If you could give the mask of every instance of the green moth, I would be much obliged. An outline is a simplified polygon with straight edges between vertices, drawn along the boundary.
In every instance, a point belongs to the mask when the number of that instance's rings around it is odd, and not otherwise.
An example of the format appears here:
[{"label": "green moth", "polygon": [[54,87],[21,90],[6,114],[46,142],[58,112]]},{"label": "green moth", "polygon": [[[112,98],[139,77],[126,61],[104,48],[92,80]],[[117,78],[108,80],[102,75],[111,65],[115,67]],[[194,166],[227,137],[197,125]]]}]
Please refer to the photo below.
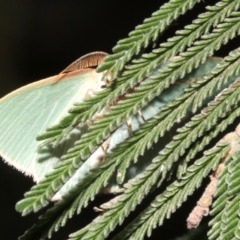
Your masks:
[{"label": "green moth", "polygon": [[[38,182],[43,179],[45,175],[53,170],[55,165],[62,160],[61,158],[88,129],[88,124],[75,127],[57,146],[47,145],[40,149],[38,147],[40,143],[36,140],[36,136],[41,133],[47,128],[58,123],[66,115],[75,102],[80,102],[90,96],[92,92],[101,91],[101,88],[104,84],[102,80],[104,73],[97,73],[93,67],[99,65],[107,54],[102,52],[96,52],[84,56],[71,64],[58,75],[27,85],[7,95],[0,100],[0,154],[5,161],[27,175],[32,176],[35,181]],[[105,154],[109,153],[122,142],[130,136],[132,131],[136,131],[141,125],[161,111],[161,108],[177,97],[194,81],[215,67],[220,60],[219,58],[209,58],[206,62],[173,85],[164,91],[161,95],[156,97],[143,109],[139,109],[138,113],[130,118],[128,123],[124,123],[107,139],[105,143],[94,152],[91,156],[64,185],[55,196],[52,200],[58,200],[79,182],[84,179],[91,169],[96,168],[104,158]],[[125,182],[144,170],[150,164],[151,158],[147,160],[138,162],[129,167],[125,174],[121,174],[120,181],[115,175],[106,190],[108,192],[113,192],[119,187],[119,183]],[[161,63],[150,75],[152,76],[167,65]],[[166,144],[163,141],[156,150],[158,151]]]}]

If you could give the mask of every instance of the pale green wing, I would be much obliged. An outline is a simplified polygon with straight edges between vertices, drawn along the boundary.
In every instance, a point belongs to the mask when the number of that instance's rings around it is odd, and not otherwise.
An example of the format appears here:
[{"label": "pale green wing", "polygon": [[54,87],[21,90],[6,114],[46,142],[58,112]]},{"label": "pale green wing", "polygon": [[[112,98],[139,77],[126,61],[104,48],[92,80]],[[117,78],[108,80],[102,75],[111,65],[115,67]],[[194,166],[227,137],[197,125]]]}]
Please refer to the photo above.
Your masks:
[{"label": "pale green wing", "polygon": [[[74,102],[79,102],[85,98],[88,90],[97,90],[102,74],[97,74],[93,69],[85,69],[55,76],[25,86],[9,94],[0,100],[0,154],[7,163],[15,167],[27,175],[32,175],[37,182],[48,172],[52,170],[55,163],[59,160],[59,156],[66,152],[67,149],[64,143],[60,143],[58,150],[54,150],[55,155],[49,156],[45,156],[45,161],[43,155],[37,157],[36,151],[39,144],[36,140],[36,136],[48,127],[58,123],[61,118],[67,114],[68,110],[72,107]],[[82,128],[77,128],[70,134],[74,142],[81,134]]]}]

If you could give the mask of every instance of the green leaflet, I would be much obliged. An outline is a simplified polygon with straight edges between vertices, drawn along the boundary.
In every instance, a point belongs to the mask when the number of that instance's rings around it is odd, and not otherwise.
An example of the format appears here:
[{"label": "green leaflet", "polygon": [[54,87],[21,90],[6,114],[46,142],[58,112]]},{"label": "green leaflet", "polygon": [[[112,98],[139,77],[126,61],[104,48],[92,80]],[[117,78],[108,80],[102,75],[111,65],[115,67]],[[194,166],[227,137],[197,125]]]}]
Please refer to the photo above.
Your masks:
[{"label": "green leaflet", "polygon": [[[70,236],[71,239],[104,239],[117,225],[121,225],[125,219],[147,195],[169,178],[171,182],[165,192],[161,194],[115,238],[122,239],[131,237],[135,239],[143,239],[146,235],[150,236],[153,229],[171,215],[201,183],[203,177],[207,175],[228,152],[227,146],[223,145],[206,152],[200,160],[193,162],[197,154],[201,154],[211,141],[216,139],[240,114],[239,104],[240,100],[239,61],[239,50],[232,52],[215,68],[220,59],[210,58],[221,46],[239,34],[239,0],[223,0],[208,8],[194,20],[192,24],[187,25],[174,36],[148,54],[144,54],[147,46],[151,46],[172,21],[201,1],[188,0],[171,0],[121,42],[113,50],[114,54],[108,57],[98,70],[107,70],[108,73],[98,74],[93,70],[74,71],[62,77],[56,76],[50,79],[57,80],[53,85],[48,79],[25,87],[0,100],[0,141],[0,153],[8,163],[41,181],[25,194],[25,198],[17,204],[17,209],[24,215],[42,208],[52,200],[62,199],[49,208],[36,225],[24,235],[22,239],[35,239],[36,234],[40,234],[42,239],[56,231],[75,213],[79,214],[83,208],[101,191],[123,193],[102,206],[103,213],[94,221],[78,232]],[[226,179],[221,180],[224,184],[219,187],[218,196],[212,213],[214,217],[212,229],[209,234],[210,239],[239,238],[239,186],[239,162],[236,158],[227,168]],[[112,77],[109,85],[93,97],[85,100],[88,90],[99,90],[101,75]],[[35,137],[43,132],[37,139],[41,141],[38,146]],[[95,116],[101,111],[99,119]],[[118,99],[118,104],[111,104]]]}]

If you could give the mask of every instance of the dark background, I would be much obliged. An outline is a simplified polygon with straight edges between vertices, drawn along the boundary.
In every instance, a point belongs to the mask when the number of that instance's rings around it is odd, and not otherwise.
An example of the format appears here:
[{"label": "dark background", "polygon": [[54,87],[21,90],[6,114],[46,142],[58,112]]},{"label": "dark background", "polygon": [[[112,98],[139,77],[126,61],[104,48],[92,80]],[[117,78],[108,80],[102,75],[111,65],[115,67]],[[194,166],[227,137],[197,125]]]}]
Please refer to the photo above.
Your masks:
[{"label": "dark background", "polygon": [[[73,61],[82,55],[94,51],[105,51],[110,53],[118,40],[125,38],[130,31],[137,25],[142,23],[143,19],[150,16],[152,12],[156,11],[166,1],[158,0],[145,1],[141,0],[123,0],[119,1],[107,0],[103,1],[91,0],[86,1],[76,0],[40,0],[42,1],[30,0],[15,1],[9,0],[2,0],[0,3],[0,97],[13,90],[23,85],[58,73]],[[32,180],[0,161],[0,238],[14,240],[33,224],[37,217],[33,215],[22,218],[19,213],[15,212],[15,205],[18,200],[22,199],[23,193],[30,189],[33,184]],[[70,232],[76,230],[92,218],[95,214],[92,209],[93,205],[98,205],[101,201],[105,201],[108,196],[100,196],[94,204],[84,211],[82,216],[70,222],[67,226],[67,230],[63,230],[52,239],[66,239],[67,235],[66,231]],[[157,239],[160,235],[162,239],[168,239],[185,231],[185,222],[186,216],[180,212],[175,217],[174,222],[169,222],[168,227],[162,230],[155,231],[152,239]],[[202,1],[195,10],[179,20],[176,24],[177,28],[192,19],[198,13],[203,10],[207,3],[211,4],[217,1]],[[217,55],[223,55],[229,50],[227,46]],[[186,208],[191,209],[196,199]],[[236,41],[233,41],[232,46],[236,45]]]}]

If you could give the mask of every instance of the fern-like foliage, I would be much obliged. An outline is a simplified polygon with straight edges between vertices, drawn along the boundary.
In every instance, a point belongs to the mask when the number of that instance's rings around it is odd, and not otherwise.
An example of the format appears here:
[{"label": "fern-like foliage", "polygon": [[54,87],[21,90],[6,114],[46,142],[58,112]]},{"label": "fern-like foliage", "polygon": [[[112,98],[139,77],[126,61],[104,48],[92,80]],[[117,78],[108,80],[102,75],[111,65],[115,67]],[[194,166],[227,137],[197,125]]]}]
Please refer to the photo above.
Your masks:
[{"label": "fern-like foliage", "polygon": [[[25,198],[17,204],[17,209],[24,215],[38,211],[49,204],[54,195],[73,179],[83,165],[106,140],[110,142],[104,161],[90,171],[85,178],[77,179],[60,201],[49,207],[36,224],[21,237],[22,240],[49,238],[75,214],[81,214],[82,208],[86,206],[102,191],[109,191],[114,184],[116,197],[101,206],[102,213],[91,223],[70,236],[70,240],[91,239],[105,239],[120,225],[124,224],[127,218],[150,193],[157,195],[132,221],[113,237],[113,239],[142,239],[146,236],[150,237],[154,228],[161,225],[200,187],[203,180],[222,163],[225,167],[217,177],[218,184],[211,212],[212,218],[208,235],[209,239],[239,239],[240,214],[239,199],[239,168],[240,134],[239,127],[233,132],[227,135],[232,124],[239,124],[240,108],[240,47],[231,50],[223,59],[211,58],[221,47],[240,34],[240,0],[222,0],[209,7],[191,23],[178,31],[165,42],[161,42],[161,35],[165,33],[173,21],[196,6],[199,1],[193,0],[171,0],[129,34],[128,38],[119,41],[113,49],[113,54],[106,57],[104,63],[98,67],[97,71],[106,71],[103,81],[107,79],[107,84],[104,89],[81,103],[77,103],[69,110],[69,114],[56,125],[50,127],[37,138],[41,141],[39,147],[50,144],[55,145],[77,126],[91,122],[88,130],[63,157],[52,172],[25,194]],[[126,128],[128,133],[116,144],[111,145],[111,140]],[[145,114],[152,107],[158,110],[150,116]],[[95,117],[101,112],[101,118]]]}]

